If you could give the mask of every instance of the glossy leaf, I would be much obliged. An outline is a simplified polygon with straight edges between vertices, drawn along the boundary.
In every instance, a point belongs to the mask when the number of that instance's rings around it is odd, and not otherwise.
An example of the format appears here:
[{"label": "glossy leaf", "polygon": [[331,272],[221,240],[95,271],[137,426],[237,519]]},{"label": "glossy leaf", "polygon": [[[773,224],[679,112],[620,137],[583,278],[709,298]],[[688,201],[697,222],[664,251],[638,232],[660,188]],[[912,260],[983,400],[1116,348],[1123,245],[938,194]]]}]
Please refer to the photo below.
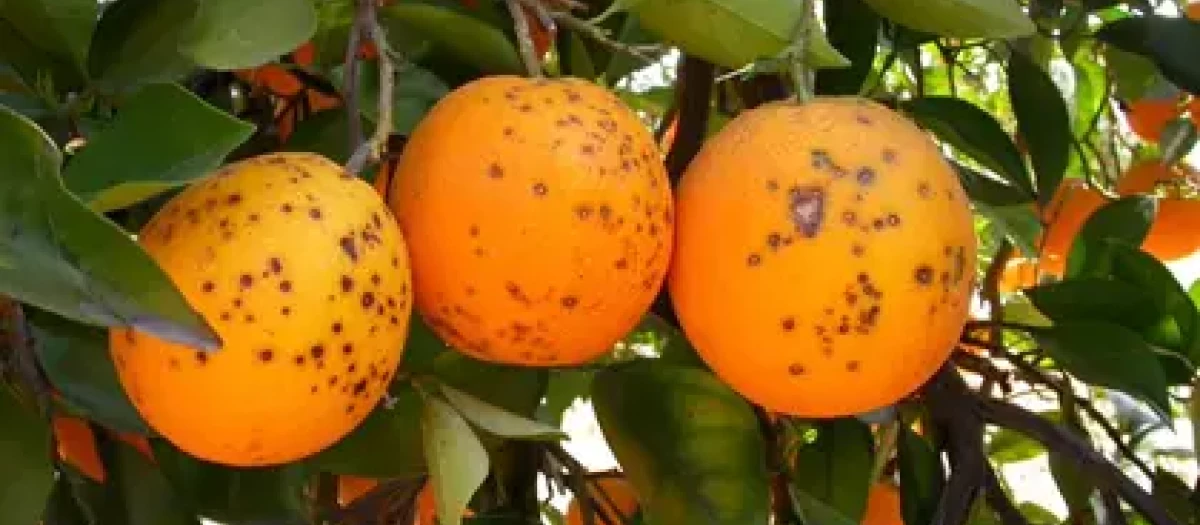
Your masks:
[{"label": "glossy leaf", "polygon": [[1032,35],[1036,29],[1032,21],[1025,14],[1016,0],[866,0],[869,5],[883,16],[912,29],[941,36],[964,38],[978,37],[985,38],[1013,38]]},{"label": "glossy leaf", "polygon": [[1155,296],[1156,291],[1122,281],[1098,277],[1083,277],[1040,285],[1024,292],[1041,311],[1055,321],[1084,320],[1103,320],[1122,325],[1135,330],[1146,329],[1167,313],[1159,308]]},{"label": "glossy leaf", "polygon": [[154,458],[182,503],[198,514],[223,523],[243,523],[261,521],[289,521],[303,518],[307,510],[304,493],[308,473],[303,463],[293,463],[285,466],[236,469],[196,459],[162,440],[154,440],[152,444]]},{"label": "glossy leaf", "polygon": [[117,431],[150,434],[151,430],[132,403],[119,381],[116,368],[110,356],[108,330],[79,324],[46,312],[26,307],[26,317],[31,329],[35,351],[42,368],[51,384],[66,403],[88,419]]},{"label": "glossy leaf", "polygon": [[1037,442],[1017,432],[1007,429],[999,429],[991,437],[987,444],[987,455],[990,460],[1000,465],[1031,460],[1046,453],[1045,449]]},{"label": "glossy leaf", "polygon": [[871,72],[879,38],[879,16],[862,0],[841,0],[834,2],[824,2],[823,6],[827,37],[831,45],[840,51],[850,62],[849,68],[825,69],[816,72],[816,92],[822,94],[844,94],[849,95],[858,93]]},{"label": "glossy leaf", "polygon": [[1148,233],[1157,212],[1157,201],[1150,197],[1137,195],[1123,197],[1107,203],[1090,215],[1078,233],[1068,257],[1068,275],[1078,275],[1077,262],[1086,260],[1086,253],[1090,250],[1101,249],[1103,241],[1113,241],[1130,246],[1140,246]]},{"label": "glossy leaf", "polygon": [[900,108],[920,124],[957,149],[970,156],[979,163],[992,170],[1030,197],[1035,194],[1030,177],[1012,140],[993,117],[976,105],[961,99],[942,96],[919,98],[901,103]]},{"label": "glossy leaf", "polygon": [[110,90],[121,90],[148,83],[174,81],[195,67],[193,61],[182,53],[179,47],[182,40],[182,28],[186,28],[199,10],[199,0],[175,0],[167,2],[156,0],[117,0],[105,9],[98,23],[88,57],[91,76],[102,86]]},{"label": "glossy leaf", "polygon": [[485,480],[489,472],[489,459],[486,451],[471,427],[450,405],[434,397],[425,397],[421,422],[426,460],[429,466],[439,522],[445,525],[459,525],[469,501]]},{"label": "glossy leaf", "polygon": [[1032,207],[1025,205],[992,206],[982,203],[974,203],[984,216],[988,217],[1004,236],[1012,241],[1014,245],[1025,253],[1038,253],[1038,240],[1043,231],[1043,227]]},{"label": "glossy leaf", "polygon": [[866,509],[867,498],[871,483],[870,477],[874,455],[873,451],[874,439],[868,426],[854,418],[840,418],[821,423],[817,427],[817,439],[798,448],[792,464],[792,483],[796,489],[816,499],[854,522],[861,520]]},{"label": "glossy leaf", "polygon": [[[125,102],[111,125],[89,139],[88,145],[76,154],[63,173],[67,187],[97,211],[108,211],[126,207],[208,175],[223,163],[227,155],[245,141],[255,129],[252,125],[217,109],[176,84],[153,84],[140,89]],[[172,126],[161,126],[162,121],[176,123]]]},{"label": "glossy leaf", "polygon": [[253,2],[238,0],[205,0],[183,34],[180,43],[181,52],[200,66],[216,69],[228,70],[253,67],[269,61],[296,48],[313,35],[316,27],[316,14],[313,2],[306,0],[257,0]]},{"label": "glossy leaf", "polygon": [[394,24],[423,37],[484,72],[492,74],[520,74],[525,71],[514,43],[498,28],[458,10],[426,1],[394,2],[380,10],[380,14]]},{"label": "glossy leaf", "polygon": [[0,525],[23,525],[38,522],[54,485],[54,467],[51,461],[50,425],[38,413],[36,408],[19,400],[9,386],[0,381],[0,463],[3,467],[5,476],[0,476]]},{"label": "glossy leaf", "polygon": [[51,56],[63,58],[70,62],[80,74],[86,72],[86,59],[97,16],[97,4],[95,0],[4,0],[0,5],[0,17],[6,20],[16,32]]},{"label": "glossy leaf", "polygon": [[394,386],[391,391],[392,403],[378,405],[364,421],[348,435],[330,447],[320,452],[306,461],[313,469],[338,474],[373,478],[406,477],[426,473],[426,465],[422,442],[421,415],[422,405],[421,398],[408,382],[399,387]]},{"label": "glossy leaf", "polygon": [[1036,338],[1047,353],[1065,369],[1081,380],[1093,385],[1117,389],[1147,402],[1165,419],[1170,412],[1167,393],[1167,381],[1161,364],[1155,359],[1153,351],[1136,333],[1115,324],[1088,320],[1071,320],[1057,323],[1051,328],[1035,333]]},{"label": "glossy leaf", "polygon": [[89,210],[64,188],[58,170],[62,155],[46,136],[28,120],[0,106],[0,165],[7,170],[0,173],[0,257],[10,263],[8,268],[0,268],[0,291],[21,301],[86,324],[101,326],[131,326],[143,332],[203,349],[213,349],[220,343],[215,333],[182,296],[162,269],[123,231],[107,219]]},{"label": "glossy leaf", "polygon": [[1068,110],[1060,91],[1048,74],[1027,55],[1019,52],[1014,52],[1010,54],[1008,74],[1008,92],[1018,123],[1018,128],[1027,146],[1036,177],[1039,202],[1044,206],[1049,202],[1066,171],[1070,154],[1072,137]]},{"label": "glossy leaf", "polygon": [[1128,17],[1108,23],[1096,32],[1095,37],[1100,41],[1151,60],[1166,78],[1178,87],[1200,96],[1200,61],[1195,60],[1194,50],[1200,47],[1200,22],[1181,17],[1168,17],[1157,15],[1144,15],[1135,17]]},{"label": "glossy leaf", "polygon": [[732,523],[748,525],[765,525],[768,521],[768,479],[765,461],[765,447],[754,412],[749,404],[710,373],[700,368],[673,365],[652,360],[643,360],[598,372],[593,382],[592,398],[594,410],[604,436],[640,499],[647,522],[662,525],[714,525]]},{"label": "glossy leaf", "polygon": [[476,426],[494,435],[510,438],[543,439],[552,440],[563,439],[567,436],[559,429],[512,413],[481,400],[467,393],[442,383],[439,388],[448,402],[464,417]]},{"label": "glossy leaf", "polygon": [[[956,171],[960,182],[971,200],[993,207],[1003,207],[1020,205],[1031,202],[1033,198],[1023,190],[1011,184],[980,172],[953,159],[947,160]],[[1021,209],[1027,209],[1027,206],[1020,206]]]},{"label": "glossy leaf", "polygon": [[902,514],[906,523],[932,523],[945,483],[945,476],[940,459],[930,443],[906,427],[902,426],[897,443],[897,450],[900,480]]},{"label": "glossy leaf", "polygon": [[805,525],[855,525],[860,523],[819,499],[791,485],[789,493],[793,508],[796,513]]}]

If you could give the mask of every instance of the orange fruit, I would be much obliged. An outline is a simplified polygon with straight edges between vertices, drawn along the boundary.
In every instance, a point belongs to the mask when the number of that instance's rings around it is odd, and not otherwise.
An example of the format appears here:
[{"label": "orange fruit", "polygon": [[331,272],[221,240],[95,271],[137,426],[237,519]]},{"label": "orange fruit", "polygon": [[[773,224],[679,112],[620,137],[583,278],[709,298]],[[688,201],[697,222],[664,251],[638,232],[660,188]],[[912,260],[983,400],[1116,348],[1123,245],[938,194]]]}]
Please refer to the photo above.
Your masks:
[{"label": "orange fruit", "polygon": [[339,505],[344,507],[349,505],[375,488],[379,483],[378,479],[346,475],[339,475],[337,479],[338,488],[337,489],[338,494],[337,499]]},{"label": "orange fruit", "polygon": [[1142,139],[1151,142],[1158,142],[1166,125],[1180,114],[1180,110],[1177,99],[1171,98],[1162,98],[1154,99],[1148,98],[1129,102],[1126,117],[1132,131]]},{"label": "orange fruit", "polygon": [[998,282],[998,290],[1002,293],[1012,293],[1038,285],[1038,260],[1029,258],[1013,257],[1008,260]]},{"label": "orange fruit", "polygon": [[471,81],[440,100],[411,133],[394,175],[388,198],[409,243],[413,264],[416,307],[431,328],[454,348],[482,361],[530,366],[576,365],[604,355],[640,321],[659,289],[671,255],[673,206],[665,168],[650,132],[617,97],[600,86],[578,79],[537,80],[513,76],[494,76]]},{"label": "orange fruit", "polygon": [[[106,480],[106,473],[98,451],[94,433],[86,420],[74,416],[56,415],[52,417],[52,427],[57,443],[57,456],[65,463],[70,465],[94,481],[101,483]],[[120,432],[116,434],[118,439],[135,448],[147,459],[154,459],[148,440],[143,436],[131,433]]]},{"label": "orange fruit", "polygon": [[1075,238],[1089,217],[1108,202],[1104,194],[1088,185],[1082,179],[1064,179],[1041,214],[1041,218],[1046,225],[1040,243],[1039,269],[1049,275],[1060,277],[1065,273],[1066,261]]},{"label": "orange fruit", "polygon": [[[1188,110],[1191,116],[1191,120],[1195,126],[1200,127],[1200,97],[1193,97],[1188,105]],[[1200,6],[1200,3],[1194,5]],[[1196,20],[1200,20],[1199,16]]]},{"label": "orange fruit", "polygon": [[1167,166],[1157,161],[1147,161],[1133,165],[1119,180],[1116,189],[1120,195],[1147,194],[1157,194],[1160,190],[1165,196],[1159,200],[1157,214],[1141,247],[1145,251],[1163,261],[1169,262],[1186,258],[1200,251],[1200,173],[1189,167],[1181,168]]},{"label": "orange fruit", "polygon": [[[609,523],[620,524],[630,519],[637,511],[639,507],[639,501],[630,483],[623,477],[613,477],[609,476],[590,479],[586,486],[592,502],[593,523],[599,524],[606,523],[599,515],[607,517]],[[566,525],[585,525],[583,511],[578,498],[573,498],[568,505],[564,521]]]},{"label": "orange fruit", "polygon": [[224,343],[219,352],[207,353],[133,330],[111,330],[111,350],[123,387],[150,426],[183,451],[206,461],[234,466],[259,466],[289,463],[318,452],[343,437],[366,417],[386,390],[401,356],[411,311],[409,266],[404,240],[388,209],[370,185],[320,155],[290,152],[266,154],[233,163],[175,196],[142,230],[138,241],[167,273],[193,308],[209,322]]},{"label": "orange fruit", "polygon": [[1192,20],[1200,21],[1200,2],[1194,1],[1185,6],[1185,13],[1186,17]]},{"label": "orange fruit", "polygon": [[677,190],[676,252],[669,277],[671,296],[685,334],[715,373],[743,396],[767,409],[802,417],[837,417],[876,410],[907,396],[933,375],[951,354],[967,317],[977,255],[972,213],[960,181],[927,134],[909,120],[878,103],[854,97],[822,97],[803,104],[774,102],[743,112],[706,142],[683,176]]},{"label": "orange fruit", "polygon": [[876,482],[869,491],[867,506],[861,525],[904,525],[901,503],[901,497],[898,487],[888,482]]}]

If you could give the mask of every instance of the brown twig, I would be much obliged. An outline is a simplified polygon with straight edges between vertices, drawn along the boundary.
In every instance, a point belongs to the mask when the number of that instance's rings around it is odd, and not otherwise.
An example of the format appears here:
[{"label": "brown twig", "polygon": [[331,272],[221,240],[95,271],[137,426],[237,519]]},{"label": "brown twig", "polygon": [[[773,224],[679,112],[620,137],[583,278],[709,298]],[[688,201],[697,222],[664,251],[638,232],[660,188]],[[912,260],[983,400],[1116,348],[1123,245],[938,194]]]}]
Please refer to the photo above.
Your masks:
[{"label": "brown twig", "polygon": [[532,39],[528,22],[524,14],[521,0],[504,0],[514,22],[514,26],[522,61],[530,77],[537,78],[543,77],[543,73],[540,59],[537,55]]},{"label": "brown twig", "polygon": [[349,32],[346,51],[344,56],[343,79],[343,87],[346,93],[344,98],[348,119],[348,129],[349,151],[354,152],[359,148],[363,138],[363,132],[360,120],[356,117],[359,113],[359,63],[357,50],[367,22],[367,12],[374,9],[376,3],[372,0],[357,0],[354,21]]},{"label": "brown twig", "polygon": [[964,406],[960,400],[971,395],[968,387],[950,365],[944,367],[923,389],[935,423],[944,431],[951,468],[951,475],[944,490],[932,523],[936,525],[962,525],[969,519],[972,506],[986,480],[987,464],[983,442],[984,427],[982,416],[968,405]]},{"label": "brown twig", "polygon": [[[356,145],[351,156],[346,165],[347,171],[358,174],[368,162],[378,163],[387,149],[392,129],[393,117],[395,65],[385,30],[379,22],[374,0],[366,0],[369,7],[365,10],[363,30],[377,49],[378,61],[378,89],[377,112],[374,132],[367,142]],[[350,113],[352,123],[358,124],[357,113]],[[357,96],[358,89],[356,85],[352,94]]]},{"label": "brown twig", "polygon": [[1023,516],[1004,490],[994,469],[989,464],[986,469],[984,484],[984,494],[989,506],[1000,520],[1003,525],[1029,525],[1028,520]]}]

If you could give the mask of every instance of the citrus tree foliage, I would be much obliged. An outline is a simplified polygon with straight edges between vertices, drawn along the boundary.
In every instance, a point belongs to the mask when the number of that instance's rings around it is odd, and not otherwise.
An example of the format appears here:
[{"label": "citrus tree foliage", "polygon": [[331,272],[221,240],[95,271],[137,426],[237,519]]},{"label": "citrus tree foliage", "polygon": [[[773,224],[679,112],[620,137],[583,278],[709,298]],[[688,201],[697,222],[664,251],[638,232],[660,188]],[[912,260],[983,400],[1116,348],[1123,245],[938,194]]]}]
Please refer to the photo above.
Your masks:
[{"label": "citrus tree foliage", "polygon": [[[1200,7],[1177,0],[547,0],[173,0],[0,0],[0,436],[0,525],[262,523],[506,523],[800,524],[1199,523],[1195,447],[1162,444],[1200,425],[1192,388],[1200,355],[1200,283],[1181,282],[1167,265],[1200,253],[1200,176],[1183,158],[1194,148],[1200,118]],[[220,352],[223,341],[133,236],[172,198],[228,163],[275,151],[318,152],[374,185],[385,199],[406,139],[436,102],[481,76],[544,74],[591,81],[617,94],[654,134],[674,184],[704,143],[742,111],[781,99],[858,95],[882,103],[928,131],[970,197],[979,249],[973,312],[951,357],[922,388],[873,413],[807,420],[762,409],[718,379],[682,333],[666,290],[613,351],[583,366],[504,366],[475,359],[447,345],[414,309],[401,364],[383,399],[350,433],[316,454],[280,466],[240,468],[199,460],[155,433],[124,390],[109,351],[109,331],[129,328],[205,352]],[[564,447],[563,412],[581,399],[589,401],[621,472],[589,472]],[[1065,514],[1015,499],[1009,464],[1044,459]],[[575,494],[566,517],[548,503],[549,496]],[[868,384],[844,384],[825,393],[831,400]]]}]

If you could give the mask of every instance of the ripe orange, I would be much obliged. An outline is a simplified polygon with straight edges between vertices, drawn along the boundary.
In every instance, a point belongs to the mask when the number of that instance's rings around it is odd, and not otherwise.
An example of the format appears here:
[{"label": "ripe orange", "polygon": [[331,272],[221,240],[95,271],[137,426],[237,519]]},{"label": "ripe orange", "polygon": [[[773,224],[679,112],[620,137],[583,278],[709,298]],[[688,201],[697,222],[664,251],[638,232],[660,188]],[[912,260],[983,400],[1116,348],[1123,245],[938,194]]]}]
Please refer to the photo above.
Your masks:
[{"label": "ripe orange", "polygon": [[676,254],[669,279],[672,300],[688,338],[715,373],[745,397],[768,409],[802,417],[837,417],[871,411],[896,402],[924,383],[948,358],[967,319],[977,251],[969,201],[955,174],[926,133],[902,116],[877,103],[853,97],[825,97],[801,105],[777,101],[743,112],[709,140],[685,172],[677,191]]},{"label": "ripe orange", "polygon": [[[637,511],[639,507],[639,502],[629,482],[623,477],[601,477],[589,481],[587,490],[593,503],[592,510],[595,514],[593,522],[597,524],[607,523],[599,516],[604,515],[610,523],[623,523],[632,517]],[[585,525],[583,513],[579,500],[575,498],[569,502],[565,516],[565,525]]]},{"label": "ripe orange", "polygon": [[400,359],[411,312],[409,267],[404,238],[381,198],[365,183],[318,154],[272,153],[233,163],[174,197],[144,228],[138,241],[174,281],[191,305],[214,327],[225,345],[219,352],[206,353],[123,328],[111,331],[111,347],[122,384],[140,413],[155,430],[185,452],[207,461],[235,466],[258,466],[288,463],[320,451],[344,436],[364,419],[384,393]]},{"label": "ripe orange", "polygon": [[1047,225],[1042,236],[1039,261],[1039,269],[1045,274],[1060,277],[1065,273],[1066,260],[1075,238],[1091,214],[1107,203],[1106,197],[1099,191],[1087,185],[1085,181],[1078,179],[1064,179],[1052,197],[1046,209],[1041,212],[1042,221]]},{"label": "ripe orange", "polygon": [[531,366],[575,365],[605,354],[638,323],[659,289],[672,252],[673,205],[665,168],[650,132],[617,97],[600,86],[577,79],[537,80],[512,76],[494,76],[472,81],[440,100],[412,133],[396,168],[389,197],[412,251],[416,307],[434,331],[457,350],[484,361]]},{"label": "ripe orange", "polygon": [[1000,293],[1014,293],[1024,289],[1032,287],[1038,284],[1038,260],[1029,258],[1015,257],[1008,260],[997,284]]},{"label": "ripe orange", "polygon": [[1120,178],[1116,190],[1122,195],[1162,193],[1163,198],[1159,200],[1158,212],[1141,248],[1162,261],[1174,261],[1186,258],[1200,250],[1200,173],[1189,167],[1170,167],[1156,161],[1146,161],[1134,165]]},{"label": "ripe orange", "polygon": [[[97,448],[94,434],[87,421],[74,416],[56,415],[52,417],[52,428],[57,444],[57,454],[60,460],[78,470],[93,481],[103,483],[106,478],[106,473]],[[153,455],[148,442],[144,436],[130,433],[117,433],[118,439],[134,447],[148,459],[152,459]]]},{"label": "ripe orange", "polygon": [[[1200,128],[1200,97],[1193,97],[1189,103],[1188,108],[1193,124]],[[1197,20],[1200,20],[1200,16],[1199,14]],[[1200,3],[1197,3],[1196,6],[1200,6]]]},{"label": "ripe orange", "polygon": [[869,490],[867,508],[861,525],[904,525],[901,503],[901,496],[897,486],[887,482],[878,482]]},{"label": "ripe orange", "polygon": [[1185,6],[1185,13],[1186,17],[1192,20],[1200,21],[1200,1],[1194,1]]},{"label": "ripe orange", "polygon": [[1132,131],[1142,139],[1151,142],[1158,142],[1166,125],[1180,114],[1180,109],[1176,98],[1148,98],[1129,102],[1126,117]]}]

